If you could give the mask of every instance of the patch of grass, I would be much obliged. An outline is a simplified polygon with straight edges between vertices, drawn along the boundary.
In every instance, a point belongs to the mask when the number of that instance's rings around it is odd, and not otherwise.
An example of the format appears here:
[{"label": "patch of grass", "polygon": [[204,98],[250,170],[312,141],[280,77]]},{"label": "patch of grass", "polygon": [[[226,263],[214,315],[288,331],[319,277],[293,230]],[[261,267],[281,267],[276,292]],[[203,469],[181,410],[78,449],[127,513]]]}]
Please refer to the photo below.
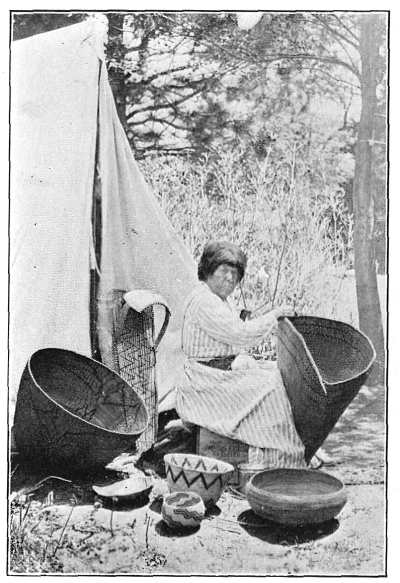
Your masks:
[{"label": "patch of grass", "polygon": [[39,502],[32,502],[27,498],[12,502],[10,506],[9,537],[9,574],[25,573],[23,574],[54,573],[63,572],[63,566],[57,555],[59,540],[52,535],[60,528],[56,515],[43,508]]},{"label": "patch of grass", "polygon": [[161,553],[155,549],[150,548],[146,548],[140,555],[143,559],[145,566],[151,569],[157,569],[158,567],[162,567],[166,565],[167,561],[167,557],[162,553]]}]

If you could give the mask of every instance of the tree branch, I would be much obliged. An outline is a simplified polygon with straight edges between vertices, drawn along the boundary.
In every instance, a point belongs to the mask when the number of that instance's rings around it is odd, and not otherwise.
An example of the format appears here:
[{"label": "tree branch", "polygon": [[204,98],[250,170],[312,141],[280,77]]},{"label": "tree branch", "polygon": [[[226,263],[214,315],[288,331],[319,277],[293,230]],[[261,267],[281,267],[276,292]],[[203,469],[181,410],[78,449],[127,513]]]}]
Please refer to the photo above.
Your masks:
[{"label": "tree branch", "polygon": [[174,122],[177,117],[176,114],[174,118],[172,121],[167,120],[169,119],[157,120],[158,122],[174,128],[178,130],[183,130],[188,131],[188,129],[187,127],[183,125],[179,125],[175,123]]},{"label": "tree branch", "polygon": [[288,54],[283,54],[277,55],[271,58],[268,62],[268,65],[275,61],[282,60],[311,60],[329,63],[330,64],[344,67],[347,69],[359,79],[360,79],[360,72],[356,69],[353,68],[350,64],[345,62],[338,58],[325,56],[327,57],[313,55],[305,53],[301,53],[292,55]]},{"label": "tree branch", "polygon": [[167,91],[180,90],[184,90],[188,88],[191,88],[196,87],[200,85],[206,85],[208,81],[212,79],[212,77],[213,76],[205,78],[196,80],[188,80],[186,83],[178,85],[179,84],[174,84],[170,83],[164,87]]},{"label": "tree branch", "polygon": [[350,36],[352,36],[355,41],[355,42],[357,45],[358,48],[359,46],[359,37],[356,35],[354,33],[348,26],[344,24],[343,20],[342,20],[334,13],[332,13],[332,15],[339,23],[340,21],[341,26],[348,32]]},{"label": "tree branch", "polygon": [[145,84],[149,84],[156,79],[179,71],[190,69],[189,65],[185,65],[174,68],[162,71],[155,73],[144,79],[140,81],[140,83]]},{"label": "tree branch", "polygon": [[303,67],[303,70],[307,70],[307,69],[324,76],[337,82],[348,86],[359,91],[360,91],[360,86],[335,76],[330,73],[325,69],[322,69],[317,67],[311,68],[313,67]]},{"label": "tree branch", "polygon": [[[343,34],[333,28],[322,18],[317,14],[314,13],[310,15],[316,20],[323,26],[334,36],[339,39],[340,39],[354,47],[357,50],[359,50],[359,44],[353,41],[348,38]],[[337,18],[337,19],[341,25],[342,24],[339,18]]]},{"label": "tree branch", "polygon": [[202,92],[204,88],[201,87],[190,94],[181,98],[173,103],[152,104],[152,105],[141,108],[134,111],[127,117],[128,124],[133,118],[136,115],[144,112],[171,108],[175,110],[175,108],[184,102],[190,99],[196,95]]},{"label": "tree branch", "polygon": [[142,149],[138,149],[142,154],[144,156],[149,156],[153,152],[158,152],[158,155],[182,155],[189,152],[194,152],[194,148],[192,146],[172,147],[169,148],[167,147],[157,145],[153,145]]},{"label": "tree branch", "polygon": [[326,23],[323,19],[318,17],[317,15],[313,15],[315,19],[317,19],[318,23],[322,26],[326,28],[333,36],[337,37],[337,42],[340,46],[346,55],[350,63],[354,70],[358,70],[359,69],[354,62],[354,61],[345,44],[343,44],[342,39],[344,39],[344,42],[349,44],[359,51],[358,47],[352,42],[347,40],[344,36],[337,32]]},{"label": "tree branch", "polygon": [[[168,126],[172,127],[178,130],[185,130],[189,129],[184,125],[181,125],[174,123],[177,117],[177,115],[174,116],[172,121],[165,118],[160,119],[150,114],[147,119],[138,121],[132,121],[129,123],[129,127],[136,126],[140,126],[147,123],[152,122],[156,122],[160,124],[164,124]],[[162,131],[159,135],[161,136]]]}]

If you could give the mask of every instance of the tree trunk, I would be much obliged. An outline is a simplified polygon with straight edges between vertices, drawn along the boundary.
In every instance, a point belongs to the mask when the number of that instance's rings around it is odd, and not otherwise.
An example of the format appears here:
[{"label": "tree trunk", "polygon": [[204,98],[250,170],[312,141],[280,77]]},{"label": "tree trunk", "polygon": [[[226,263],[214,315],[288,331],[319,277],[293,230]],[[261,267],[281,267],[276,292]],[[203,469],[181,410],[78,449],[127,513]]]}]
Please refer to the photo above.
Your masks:
[{"label": "tree trunk", "polygon": [[372,190],[373,178],[373,168],[374,126],[377,101],[376,97],[378,54],[379,48],[377,30],[378,16],[373,14],[362,15],[361,26],[360,46],[361,64],[361,88],[362,104],[355,160],[355,174],[353,190],[354,218],[354,246],[356,285],[360,329],[369,337],[375,348],[377,355],[377,362],[369,379],[373,382],[380,382],[384,380],[385,362],[385,349],[382,318],[378,292],[374,246],[374,199]]},{"label": "tree trunk", "polygon": [[123,41],[123,32],[125,13],[107,13],[109,29],[107,49],[108,71],[108,75],[114,98],[119,118],[124,129],[127,130],[126,109],[126,95],[125,70],[124,63],[126,50]]}]

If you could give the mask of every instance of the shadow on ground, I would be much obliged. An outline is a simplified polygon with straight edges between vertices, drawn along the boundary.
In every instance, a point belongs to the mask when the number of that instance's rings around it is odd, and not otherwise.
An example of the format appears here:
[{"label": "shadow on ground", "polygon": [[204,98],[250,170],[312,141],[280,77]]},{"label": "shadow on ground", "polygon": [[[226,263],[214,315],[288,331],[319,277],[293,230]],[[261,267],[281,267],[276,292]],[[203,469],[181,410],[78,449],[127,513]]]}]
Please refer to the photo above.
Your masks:
[{"label": "shadow on ground", "polygon": [[238,523],[247,533],[271,544],[287,546],[302,544],[324,538],[337,530],[339,526],[339,521],[334,519],[315,525],[308,525],[293,527],[278,524],[268,520],[263,519],[255,514],[252,510],[247,510],[238,515]]},{"label": "shadow on ground", "polygon": [[333,463],[323,469],[333,474],[337,474],[347,484],[378,484],[383,482],[385,477],[386,455],[386,392],[383,386],[368,387],[364,386],[337,423],[325,442],[323,447],[332,459]]}]

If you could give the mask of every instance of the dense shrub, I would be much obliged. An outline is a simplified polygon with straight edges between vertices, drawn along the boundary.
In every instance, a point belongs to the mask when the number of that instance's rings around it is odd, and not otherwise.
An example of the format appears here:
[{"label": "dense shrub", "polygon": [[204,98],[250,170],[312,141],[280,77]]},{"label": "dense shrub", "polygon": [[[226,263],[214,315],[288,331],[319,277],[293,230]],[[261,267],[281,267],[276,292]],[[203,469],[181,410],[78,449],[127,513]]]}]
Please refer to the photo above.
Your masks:
[{"label": "dense shrub", "polygon": [[[224,152],[196,161],[179,157],[147,158],[140,163],[147,180],[152,186],[165,212],[195,258],[198,259],[204,245],[210,239],[226,239],[236,242],[246,251],[249,260],[247,273],[243,282],[243,291],[247,306],[252,310],[266,302],[289,303],[298,312],[337,318],[337,297],[347,270],[351,268],[352,222],[344,202],[344,193],[338,185],[324,177],[321,168],[317,179],[294,145],[286,151],[270,148],[262,160],[243,151],[240,147],[231,152]],[[242,301],[238,290],[238,301]]]}]

